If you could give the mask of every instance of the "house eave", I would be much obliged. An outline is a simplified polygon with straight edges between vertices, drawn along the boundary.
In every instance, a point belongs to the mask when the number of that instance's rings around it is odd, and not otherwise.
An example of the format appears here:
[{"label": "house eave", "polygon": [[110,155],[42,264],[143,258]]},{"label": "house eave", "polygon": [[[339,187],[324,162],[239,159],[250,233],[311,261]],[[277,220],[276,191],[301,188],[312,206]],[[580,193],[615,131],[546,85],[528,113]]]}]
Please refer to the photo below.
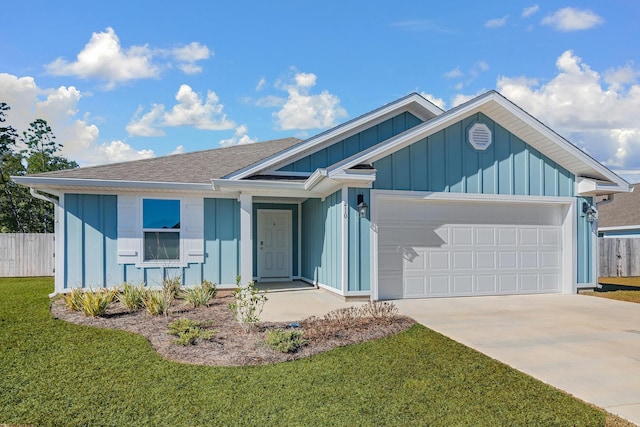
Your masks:
[{"label": "house eave", "polygon": [[321,146],[328,145],[350,136],[404,111],[410,112],[424,121],[429,121],[445,112],[418,94],[414,93],[409,95],[402,99],[384,106],[379,109],[322,133],[271,157],[235,172],[224,178],[231,180],[240,180],[267,170],[275,169],[284,163],[292,161],[308,152]]},{"label": "house eave", "polygon": [[175,192],[196,192],[211,191],[211,185],[204,183],[162,182],[90,179],[42,177],[34,176],[12,176],[11,179],[18,184],[40,190],[46,191],[50,190],[66,192],[71,191],[152,191]]}]

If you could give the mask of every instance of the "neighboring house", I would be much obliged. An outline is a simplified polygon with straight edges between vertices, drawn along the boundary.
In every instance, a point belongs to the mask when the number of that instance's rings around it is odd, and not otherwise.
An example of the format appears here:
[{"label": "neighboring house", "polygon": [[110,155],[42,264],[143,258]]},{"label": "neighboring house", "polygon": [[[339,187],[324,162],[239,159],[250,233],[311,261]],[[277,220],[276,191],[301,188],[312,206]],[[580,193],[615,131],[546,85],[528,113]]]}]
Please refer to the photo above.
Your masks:
[{"label": "neighboring house", "polygon": [[604,237],[619,237],[640,238],[640,184],[634,184],[630,193],[617,194],[611,198],[602,201],[597,204],[598,214],[598,235]]},{"label": "neighboring house", "polygon": [[300,279],[343,296],[378,299],[561,292],[573,294],[578,286],[594,287],[596,275],[596,235],[581,206],[591,206],[594,196],[630,191],[628,183],[495,91],[488,92],[446,112],[414,93],[304,141],[286,139],[143,160],[13,178],[18,183],[55,197],[57,247],[55,292],[64,292],[71,288],[112,286],[128,282],[158,285],[166,275],[179,275],[187,286],[206,279],[225,287],[235,286],[236,276],[261,282]]}]

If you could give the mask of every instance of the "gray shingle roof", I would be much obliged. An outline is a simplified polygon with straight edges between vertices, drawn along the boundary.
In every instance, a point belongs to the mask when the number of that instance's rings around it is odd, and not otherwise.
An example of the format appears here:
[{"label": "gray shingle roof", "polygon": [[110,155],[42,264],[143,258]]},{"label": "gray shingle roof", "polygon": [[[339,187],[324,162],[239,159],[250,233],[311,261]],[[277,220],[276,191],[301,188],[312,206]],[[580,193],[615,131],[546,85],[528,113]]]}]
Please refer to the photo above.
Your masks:
[{"label": "gray shingle roof", "polygon": [[635,189],[629,193],[623,193],[615,194],[612,201],[604,202],[599,203],[597,207],[598,211],[598,227],[625,226],[640,225],[640,184],[635,184],[631,186]]},{"label": "gray shingle roof", "polygon": [[34,175],[40,177],[90,179],[134,181],[194,183],[210,183],[211,179],[220,178],[245,167],[260,161],[289,148],[301,142],[298,138],[287,138],[257,143],[220,148],[188,153],[171,155],[147,159],[67,170],[50,172]]}]

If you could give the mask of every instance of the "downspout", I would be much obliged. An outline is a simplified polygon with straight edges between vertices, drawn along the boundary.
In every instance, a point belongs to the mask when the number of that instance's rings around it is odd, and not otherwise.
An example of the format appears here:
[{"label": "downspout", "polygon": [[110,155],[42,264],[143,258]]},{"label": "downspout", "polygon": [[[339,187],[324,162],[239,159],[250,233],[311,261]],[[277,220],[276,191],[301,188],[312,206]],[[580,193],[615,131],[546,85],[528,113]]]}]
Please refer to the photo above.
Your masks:
[{"label": "downspout", "polygon": [[[48,202],[53,203],[56,208],[54,212],[57,212],[57,208],[59,207],[59,200],[54,198],[48,197],[44,195],[37,192],[36,191],[33,187],[29,187],[30,193],[34,198]],[[55,288],[53,293],[49,294],[49,298],[53,298],[57,294],[55,290]],[[55,258],[56,254],[55,248],[54,251],[54,256]],[[54,242],[56,238],[55,234],[54,233]],[[54,231],[55,231],[57,227],[54,227]],[[57,247],[54,244],[54,248]],[[54,270],[54,274],[55,276],[55,272]]]}]

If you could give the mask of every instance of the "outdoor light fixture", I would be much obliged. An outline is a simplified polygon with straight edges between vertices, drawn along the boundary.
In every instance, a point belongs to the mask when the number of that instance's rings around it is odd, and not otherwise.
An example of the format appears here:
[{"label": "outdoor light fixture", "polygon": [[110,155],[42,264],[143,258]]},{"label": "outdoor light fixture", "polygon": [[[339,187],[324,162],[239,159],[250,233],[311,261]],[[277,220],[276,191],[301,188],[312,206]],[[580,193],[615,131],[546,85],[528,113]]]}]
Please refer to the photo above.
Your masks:
[{"label": "outdoor light fixture", "polygon": [[598,219],[598,214],[596,209],[591,205],[586,202],[583,202],[582,207],[582,212],[585,214],[587,221],[591,223]]},{"label": "outdoor light fixture", "polygon": [[364,201],[364,197],[362,194],[358,194],[357,197],[357,202],[358,202],[357,206],[360,218],[366,218],[368,206]]}]

